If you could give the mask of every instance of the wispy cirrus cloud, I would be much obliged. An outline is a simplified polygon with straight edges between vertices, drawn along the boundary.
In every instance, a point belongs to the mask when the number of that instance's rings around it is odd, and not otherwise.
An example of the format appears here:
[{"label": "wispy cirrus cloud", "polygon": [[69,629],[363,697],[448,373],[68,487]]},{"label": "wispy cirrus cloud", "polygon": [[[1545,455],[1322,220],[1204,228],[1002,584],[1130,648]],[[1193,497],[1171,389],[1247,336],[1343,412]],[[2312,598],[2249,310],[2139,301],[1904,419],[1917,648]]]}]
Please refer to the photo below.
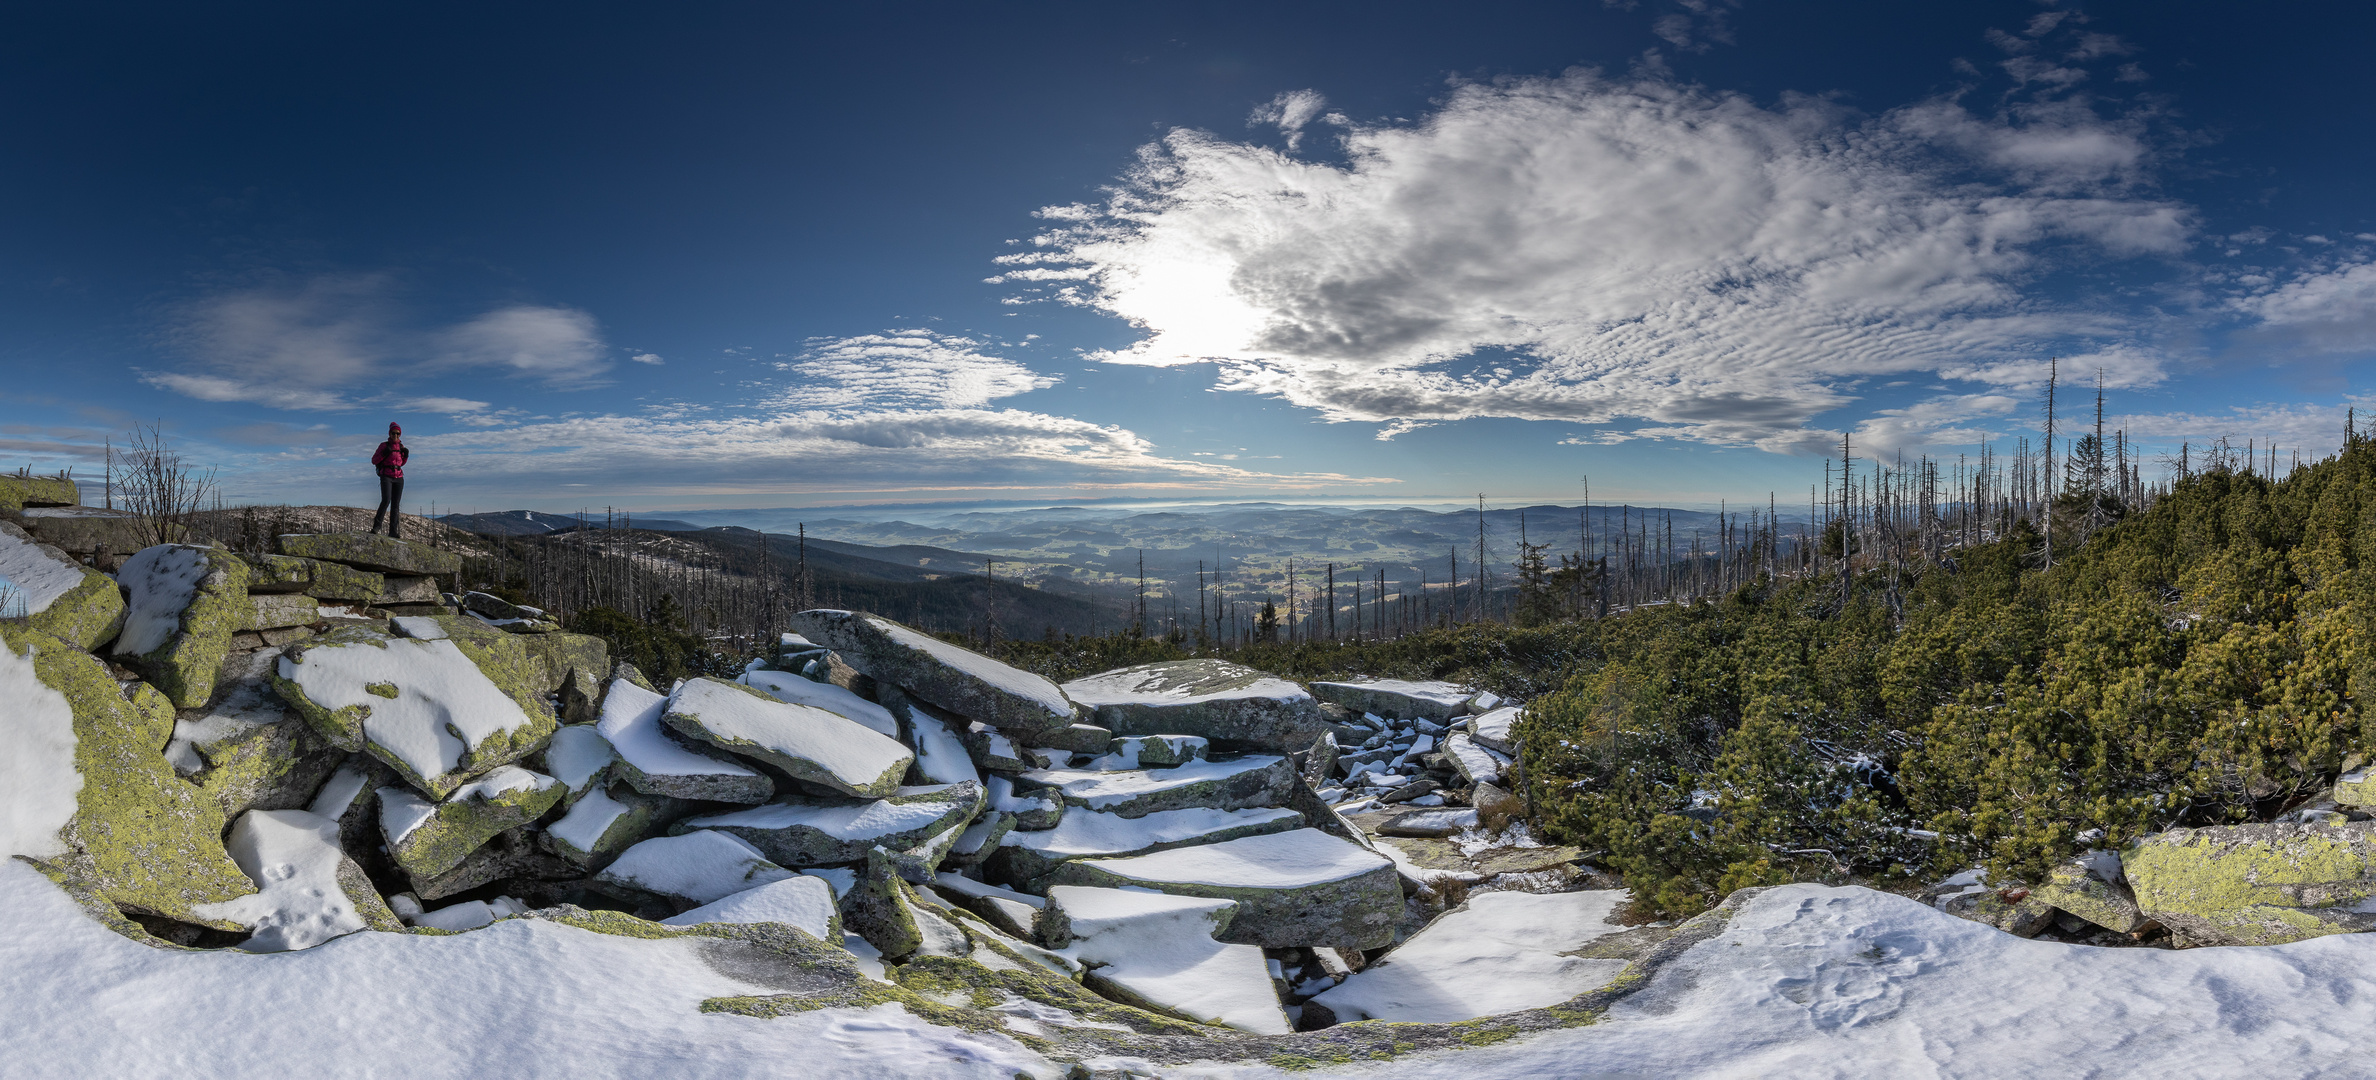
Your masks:
[{"label": "wispy cirrus cloud", "polygon": [[793,409],[912,408],[924,407],[979,408],[996,400],[1055,385],[1057,377],[1038,374],[1014,360],[987,354],[983,341],[916,328],[835,339],[817,339],[800,355],[775,366],[799,378],[774,399],[775,404]]},{"label": "wispy cirrus cloud", "polygon": [[[175,307],[163,340],[186,361],[178,369],[145,372],[141,378],[151,385],[211,402],[250,402],[293,411],[339,411],[390,403],[406,384],[428,378],[469,371],[525,378],[555,389],[600,386],[610,365],[597,323],[589,313],[566,307],[511,304],[448,327],[418,327],[399,303],[394,279],[381,274],[327,274],[215,292]],[[487,404],[446,396],[411,398],[420,409],[459,414],[481,412]]]},{"label": "wispy cirrus cloud", "polygon": [[1869,116],[1805,96],[1770,105],[1656,78],[1572,74],[1457,87],[1419,123],[1347,124],[1338,165],[1181,129],[1150,146],[1106,202],[1047,208],[1052,226],[990,280],[1022,287],[1017,297],[1093,307],[1132,322],[1146,337],[1099,358],[1124,364],[1216,363],[1221,388],[1279,397],[1334,421],[1379,422],[1385,435],[1464,417],[1508,417],[1608,425],[1603,437],[1666,437],[1783,450],[1829,444],[1812,421],[1857,399],[1869,379],[1926,375],[1982,384],[1964,396],[2030,385],[2052,352],[2118,354],[2133,385],[2158,381],[2162,368],[2139,321],[2119,311],[2056,303],[2030,287],[2052,269],[2182,255],[2194,237],[2194,212],[2150,189],[2151,147],[2141,124],[2044,91],[1987,114],[1945,97]]}]

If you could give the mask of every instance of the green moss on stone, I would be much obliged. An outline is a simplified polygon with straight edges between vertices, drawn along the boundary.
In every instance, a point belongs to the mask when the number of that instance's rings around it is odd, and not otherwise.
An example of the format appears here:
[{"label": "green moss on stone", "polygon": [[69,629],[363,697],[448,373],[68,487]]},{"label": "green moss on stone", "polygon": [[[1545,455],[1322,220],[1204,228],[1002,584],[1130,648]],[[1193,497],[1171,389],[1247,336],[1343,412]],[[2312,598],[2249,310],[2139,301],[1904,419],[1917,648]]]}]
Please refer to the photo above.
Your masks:
[{"label": "green moss on stone", "polygon": [[80,503],[79,489],[74,481],[62,476],[7,475],[0,475],[0,510],[20,510],[29,506],[74,506]]},{"label": "green moss on stone", "polygon": [[2369,919],[2349,910],[2376,893],[2376,839],[2362,826],[2302,827],[2258,825],[2169,832],[2145,839],[2123,855],[2125,872],[2141,909],[2154,920],[2198,936],[2241,944],[2271,944],[2366,929]]},{"label": "green moss on stone", "polygon": [[125,659],[181,709],[202,706],[212,694],[219,669],[229,653],[232,637],[251,616],[246,593],[247,564],[224,550],[206,550],[208,573],[201,579],[182,614],[179,629],[154,651]]},{"label": "green moss on stone", "polygon": [[254,886],[228,855],[221,841],[228,823],[216,799],[178,775],[160,752],[171,736],[175,718],[171,703],[145,682],[121,687],[96,658],[55,637],[0,623],[0,645],[21,655],[30,648],[37,678],[66,697],[74,715],[75,765],[83,780],[74,817],[62,834],[75,851],[59,862],[120,908],[226,930],[247,929],[240,924],[198,916],[193,908],[255,893]]},{"label": "green moss on stone", "polygon": [[12,523],[0,521],[0,546],[12,542],[39,547],[45,556],[75,568],[83,577],[75,586],[50,601],[43,611],[21,617],[21,623],[37,631],[53,635],[87,651],[115,637],[124,623],[127,609],[119,587],[113,578],[86,567],[56,546],[43,544]]},{"label": "green moss on stone", "polygon": [[400,838],[388,837],[388,849],[399,865],[416,881],[446,873],[501,832],[533,821],[557,803],[566,789],[556,781],[542,786],[508,790],[489,798],[457,794],[437,804],[432,815]]},{"label": "green moss on stone", "polygon": [[418,575],[442,575],[458,573],[461,568],[460,556],[412,542],[371,533],[330,533],[326,534],[288,534],[276,538],[282,554],[338,563],[383,574]]},{"label": "green moss on stone", "polygon": [[364,688],[366,692],[381,697],[392,700],[398,697],[400,693],[399,689],[392,683],[368,683]]}]

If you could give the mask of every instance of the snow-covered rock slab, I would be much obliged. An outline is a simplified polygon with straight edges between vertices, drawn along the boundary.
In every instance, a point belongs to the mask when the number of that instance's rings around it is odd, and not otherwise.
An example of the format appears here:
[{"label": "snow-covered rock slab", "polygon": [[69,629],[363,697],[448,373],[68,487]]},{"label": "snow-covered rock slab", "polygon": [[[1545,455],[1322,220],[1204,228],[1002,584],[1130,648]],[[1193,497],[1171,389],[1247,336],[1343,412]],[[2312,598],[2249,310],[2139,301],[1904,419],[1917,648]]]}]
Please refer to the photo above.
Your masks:
[{"label": "snow-covered rock slab", "polygon": [[1478,812],[1472,808],[1444,808],[1412,811],[1398,814],[1382,823],[1377,830],[1379,835],[1391,837],[1422,838],[1441,838],[1455,835],[1465,830],[1476,828],[1480,821]]},{"label": "snow-covered rock slab", "polygon": [[798,779],[861,797],[883,797],[898,789],[915,756],[902,744],[843,716],[819,708],[789,703],[747,686],[710,677],[687,680],[670,697],[663,720],[676,731],[731,752],[778,767]]},{"label": "snow-covered rock slab", "polygon": [[685,801],[665,796],[645,794],[622,782],[592,790],[570,806],[568,812],[545,828],[540,840],[545,850],[576,865],[599,870],[620,852],[662,831],[687,811]]},{"label": "snow-covered rock slab", "polygon": [[689,749],[669,736],[663,721],[669,699],[626,676],[615,676],[606,687],[595,728],[612,746],[619,759],[611,766],[617,776],[641,793],[679,798],[738,803],[762,803],[774,793],[774,781],[744,763]]},{"label": "snow-covered rock slab", "polygon": [[1443,749],[1459,773],[1472,784],[1501,784],[1507,760],[1475,742],[1467,732],[1453,732],[1445,738]]},{"label": "snow-covered rock slab", "polygon": [[[21,516],[24,528],[38,540],[77,555],[93,555],[102,549],[119,556],[141,550],[158,539],[146,520],[131,511],[79,505],[30,509],[23,511]],[[189,539],[186,532],[180,525],[166,525],[165,536],[176,541]]]},{"label": "snow-covered rock slab", "polygon": [[479,773],[518,760],[543,747],[557,726],[548,708],[525,682],[513,655],[496,655],[495,671],[512,685],[498,684],[472,653],[487,655],[477,643],[390,637],[365,627],[346,627],[290,647],[279,661],[273,684],[276,691],[337,747],[366,751],[400,771],[416,788],[441,799]]},{"label": "snow-covered rock slab", "polygon": [[1473,692],[1451,682],[1383,679],[1362,679],[1339,682],[1317,682],[1310,684],[1311,691],[1319,700],[1341,705],[1353,710],[1393,720],[1426,719],[1440,724],[1463,714]]},{"label": "snow-covered rock slab", "polygon": [[147,548],[126,559],[116,576],[127,592],[127,612],[111,654],[137,670],[179,708],[200,707],[211,697],[218,669],[229,653],[231,638],[246,617],[246,564],[224,551],[187,545],[169,544]]},{"label": "snow-covered rock slab", "polygon": [[1097,722],[1122,736],[1175,734],[1200,736],[1217,741],[1279,752],[1302,751],[1329,729],[1312,693],[1297,683],[1220,659],[1202,658],[1141,665],[1086,677],[1062,685],[1064,694],[1093,712]]},{"label": "snow-covered rock slab", "polygon": [[885,692],[885,701],[905,731],[905,741],[915,752],[914,771],[923,783],[940,784],[981,781],[981,774],[961,734],[972,724],[895,689]]},{"label": "snow-covered rock slab", "polygon": [[1163,810],[1202,807],[1227,810],[1282,805],[1299,779],[1286,757],[1258,755],[1227,761],[1198,760],[1170,769],[1124,772],[1060,769],[1032,771],[1016,775],[1015,782],[1018,790],[1049,789],[1059,792],[1065,803],[1132,819]]},{"label": "snow-covered rock slab", "polygon": [[0,610],[0,617],[24,617],[31,628],[61,638],[81,649],[90,649],[114,637],[123,625],[127,607],[115,580],[82,564],[55,546],[41,544],[12,523],[0,521],[0,578],[16,590],[16,600],[9,610]]},{"label": "snow-covered rock slab", "polygon": [[372,533],[334,533],[330,534],[285,534],[276,539],[281,554],[338,563],[383,574],[414,575],[443,575],[459,573],[461,566],[461,556],[413,542]]},{"label": "snow-covered rock slab", "polygon": [[986,781],[989,809],[994,812],[1013,814],[1016,819],[1015,830],[1036,830],[1056,827],[1063,815],[1065,805],[1060,791],[1053,789],[1034,789],[1018,792],[1012,778],[993,774]]},{"label": "snow-covered rock slab", "polygon": [[1230,901],[1116,889],[1063,886],[1051,889],[1043,924],[1051,944],[1089,967],[1086,983],[1108,997],[1179,1018],[1262,1034],[1284,1034],[1290,1031],[1260,947],[1214,940],[1230,922],[1236,905]]},{"label": "snow-covered rock slab", "polygon": [[449,871],[499,833],[535,820],[559,801],[564,789],[555,779],[514,766],[498,766],[433,805],[405,788],[380,789],[381,826],[388,852],[407,873],[416,878],[434,877]]},{"label": "snow-covered rock slab", "polygon": [[567,805],[607,782],[609,766],[617,759],[617,754],[607,739],[602,736],[594,723],[563,725],[557,729],[543,753],[545,771],[565,787],[563,802]]},{"label": "snow-covered rock slab", "polygon": [[1051,830],[1008,833],[987,865],[988,873],[1000,880],[1028,884],[1049,873],[1064,862],[1081,858],[1103,858],[1142,854],[1302,828],[1308,823],[1295,810],[1274,808],[1231,810],[1194,807],[1152,813],[1134,819],[1105,812],[1078,810],[1068,814]]},{"label": "snow-covered rock slab", "polygon": [[962,899],[963,905],[1007,933],[1026,940],[1035,936],[1039,913],[1047,907],[1045,898],[970,879],[954,873],[943,872],[935,876],[933,885],[945,894],[951,894]]},{"label": "snow-covered rock slab", "polygon": [[812,680],[790,672],[763,670],[745,671],[738,681],[764,691],[785,702],[822,709],[844,717],[888,737],[897,738],[900,733],[899,722],[887,708],[834,684]]},{"label": "snow-covered rock slab", "polygon": [[827,882],[812,876],[794,876],[733,894],[662,921],[664,925],[691,926],[706,923],[780,923],[804,931],[819,941],[839,945],[843,934],[834,891]]},{"label": "snow-covered rock slab", "polygon": [[1473,717],[1469,722],[1469,732],[1475,743],[1507,755],[1514,755],[1516,751],[1512,729],[1523,711],[1518,706],[1504,706],[1490,710]]},{"label": "snow-covered rock slab", "polygon": [[1621,890],[1543,894],[1499,892],[1473,894],[1463,906],[1445,914],[1373,964],[1313,999],[1330,1009],[1340,1022],[1363,1020],[1447,1023],[1555,1005],[1607,983],[1628,965],[1625,959],[1587,959],[1567,955],[1594,940],[1625,929],[1607,920],[1626,897]]},{"label": "snow-covered rock slab", "polygon": [[679,836],[648,839],[629,848],[594,878],[598,883],[635,894],[653,895],[691,905],[707,904],[739,892],[796,876],[793,872],[768,861],[759,851],[737,837],[713,831],[700,831]]},{"label": "snow-covered rock slab", "polygon": [[247,811],[232,827],[226,844],[231,857],[259,889],[258,893],[200,907],[201,914],[253,926],[254,934],[239,947],[250,952],[278,952],[308,949],[339,936],[363,930],[399,931],[403,928],[359,866],[341,850],[336,820],[303,810]]},{"label": "snow-covered rock slab", "polygon": [[983,806],[984,792],[980,784],[970,783],[905,787],[880,800],[831,802],[812,800],[787,800],[723,814],[692,818],[679,824],[679,830],[712,829],[741,837],[781,866],[800,868],[849,863],[864,859],[869,849],[879,845],[896,851],[911,848],[969,820]]},{"label": "snow-covered rock slab", "polygon": [[880,617],[858,612],[821,609],[798,613],[790,620],[803,635],[840,653],[857,669],[883,683],[898,686],[917,697],[969,719],[987,723],[1029,743],[1041,732],[1069,726],[1078,719],[1076,707],[1053,682]]},{"label": "snow-covered rock slab", "polygon": [[1403,902],[1398,873],[1391,859],[1346,840],[1309,828],[1123,858],[1066,861],[1043,879],[1052,885],[1137,886],[1174,894],[1236,900],[1240,908],[1221,940],[1267,947],[1321,946],[1366,949],[1388,945]]}]

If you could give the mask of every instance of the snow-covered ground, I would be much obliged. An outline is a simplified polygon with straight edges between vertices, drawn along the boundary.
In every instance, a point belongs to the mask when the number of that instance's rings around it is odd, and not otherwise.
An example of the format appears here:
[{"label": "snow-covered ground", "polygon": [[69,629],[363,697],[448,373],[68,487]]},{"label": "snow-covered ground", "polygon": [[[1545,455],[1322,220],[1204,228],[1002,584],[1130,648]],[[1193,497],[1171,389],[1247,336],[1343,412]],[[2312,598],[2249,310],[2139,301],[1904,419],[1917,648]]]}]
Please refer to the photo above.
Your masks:
[{"label": "snow-covered ground", "polygon": [[[692,944],[611,937],[539,921],[514,920],[450,939],[362,933],[291,954],[187,953],[142,947],[100,927],[30,867],[0,863],[0,1002],[0,1072],[12,1077],[309,1075],[734,1076],[773,1074],[789,1060],[816,1076],[1062,1076],[1065,1070],[1002,1038],[933,1028],[893,1006],[764,1020],[698,1012],[704,997],[764,992],[710,968]],[[1594,1025],[1467,1049],[1314,1070],[1302,1076],[1443,1077],[2357,1077],[2373,1072],[2366,1033],[2376,1029],[2376,938],[2352,934],[2266,948],[2106,949],[2018,939],[1883,893],[1802,885],[1772,890],[1747,903],[1724,933],[1693,948]],[[1267,1077],[1277,1070],[1260,1062],[1155,1067],[1172,1077]]]}]

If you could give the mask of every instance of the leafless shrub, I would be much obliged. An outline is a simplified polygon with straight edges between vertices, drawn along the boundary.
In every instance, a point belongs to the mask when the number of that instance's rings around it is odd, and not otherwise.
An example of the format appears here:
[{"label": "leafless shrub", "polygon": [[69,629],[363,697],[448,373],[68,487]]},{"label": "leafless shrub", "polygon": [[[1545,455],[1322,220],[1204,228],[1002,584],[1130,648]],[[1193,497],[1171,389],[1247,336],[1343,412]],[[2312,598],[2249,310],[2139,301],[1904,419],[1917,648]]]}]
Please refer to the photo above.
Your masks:
[{"label": "leafless shrub", "polygon": [[22,591],[6,578],[0,578],[0,619],[19,618],[28,616],[28,603]]},{"label": "leafless shrub", "polygon": [[120,495],[120,507],[135,514],[144,544],[176,543],[189,535],[199,511],[212,501],[216,478],[212,468],[201,473],[172,448],[159,422],[132,428],[126,449],[110,449],[108,465],[112,495]]}]

